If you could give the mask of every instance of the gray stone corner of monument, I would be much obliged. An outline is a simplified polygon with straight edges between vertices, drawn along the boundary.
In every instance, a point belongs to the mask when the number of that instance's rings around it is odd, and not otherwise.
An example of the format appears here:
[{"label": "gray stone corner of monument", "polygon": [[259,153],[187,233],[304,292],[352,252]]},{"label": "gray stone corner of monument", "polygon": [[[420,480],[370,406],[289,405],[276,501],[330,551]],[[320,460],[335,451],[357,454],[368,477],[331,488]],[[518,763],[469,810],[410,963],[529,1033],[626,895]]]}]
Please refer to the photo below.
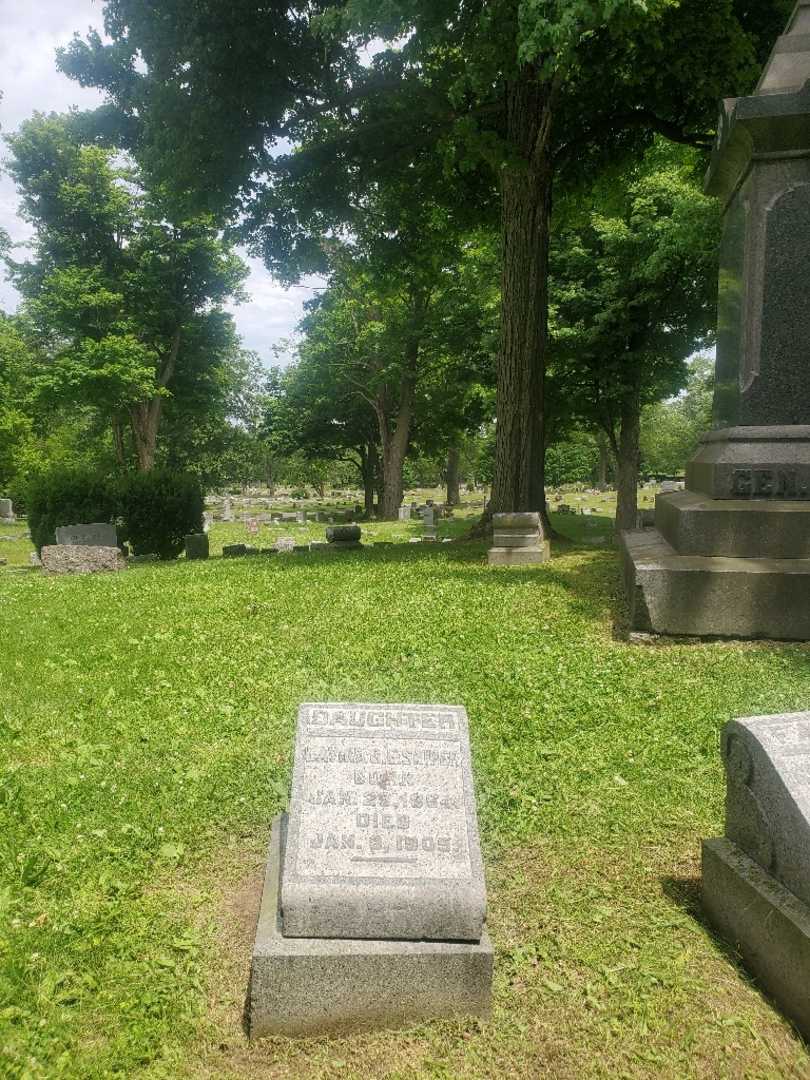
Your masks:
[{"label": "gray stone corner of monument", "polygon": [[488,563],[492,566],[515,565],[531,565],[546,562],[550,557],[550,544],[544,537],[539,513],[535,512],[514,512],[492,514],[493,544],[488,553]]},{"label": "gray stone corner of monument", "polygon": [[702,901],[705,914],[720,936],[737,950],[748,970],[784,1013],[792,1019],[806,1039],[810,1036],[810,712],[738,719],[728,723],[722,732],[721,749],[726,775],[726,836],[704,841],[702,856]]},{"label": "gray stone corner of monument", "polygon": [[752,96],[725,101],[706,189],[721,198],[723,215],[713,427],[686,468],[686,491],[661,494],[656,499],[655,530],[624,532],[620,538],[629,600],[631,629],[663,634],[810,640],[810,359],[806,345],[810,337],[810,66],[810,0],[800,0]]},{"label": "gray stone corner of monument", "polygon": [[406,1025],[437,1018],[465,1015],[490,1015],[493,954],[485,923],[486,894],[477,825],[466,712],[459,706],[340,703],[310,703],[299,708],[289,814],[274,821],[263,897],[251,967],[249,1025],[251,1035],[310,1035]]}]

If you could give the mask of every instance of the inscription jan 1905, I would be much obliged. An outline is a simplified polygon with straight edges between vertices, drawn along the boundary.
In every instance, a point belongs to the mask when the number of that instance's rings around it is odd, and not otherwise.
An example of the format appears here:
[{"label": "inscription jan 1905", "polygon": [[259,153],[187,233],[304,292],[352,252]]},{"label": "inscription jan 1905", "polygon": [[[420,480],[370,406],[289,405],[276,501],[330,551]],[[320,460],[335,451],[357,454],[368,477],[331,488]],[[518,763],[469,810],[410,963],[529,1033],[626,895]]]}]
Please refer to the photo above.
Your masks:
[{"label": "inscription jan 1905", "polygon": [[299,877],[353,878],[370,876],[385,878],[469,878],[471,869],[459,722],[455,712],[443,709],[328,706],[311,707],[304,715],[298,756],[297,855],[295,871]]}]

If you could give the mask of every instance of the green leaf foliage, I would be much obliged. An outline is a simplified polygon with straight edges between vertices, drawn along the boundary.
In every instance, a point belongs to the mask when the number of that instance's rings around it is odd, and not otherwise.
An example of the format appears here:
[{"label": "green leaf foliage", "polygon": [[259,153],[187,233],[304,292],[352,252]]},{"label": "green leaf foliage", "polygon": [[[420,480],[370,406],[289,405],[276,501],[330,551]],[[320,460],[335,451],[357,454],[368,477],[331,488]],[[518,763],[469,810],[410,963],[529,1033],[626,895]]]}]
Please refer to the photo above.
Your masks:
[{"label": "green leaf foliage", "polygon": [[124,522],[124,537],[132,547],[134,554],[156,554],[163,560],[175,558],[183,549],[185,535],[202,532],[204,503],[199,481],[196,477],[155,469],[148,472],[129,473],[118,482],[117,489],[119,512]]}]

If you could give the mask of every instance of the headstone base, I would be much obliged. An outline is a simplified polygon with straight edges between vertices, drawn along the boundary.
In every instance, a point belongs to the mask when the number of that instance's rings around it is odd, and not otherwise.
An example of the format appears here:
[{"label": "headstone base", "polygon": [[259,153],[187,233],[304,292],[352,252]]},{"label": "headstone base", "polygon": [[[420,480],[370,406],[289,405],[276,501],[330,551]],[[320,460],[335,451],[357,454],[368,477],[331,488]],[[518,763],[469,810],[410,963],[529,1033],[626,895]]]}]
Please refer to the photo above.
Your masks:
[{"label": "headstone base", "polygon": [[519,565],[531,565],[544,563],[551,558],[549,541],[543,541],[540,545],[532,548],[522,547],[493,547],[488,550],[488,562],[490,566]]},{"label": "headstone base", "polygon": [[656,634],[680,636],[788,640],[810,640],[810,559],[710,557],[678,554],[655,529],[621,532],[620,544],[630,611],[630,630]]},{"label": "headstone base", "polygon": [[251,966],[249,1001],[249,1029],[251,1038],[273,1035],[310,1036],[410,1025],[434,1019],[474,1014],[486,1018],[490,1016],[493,950],[485,928],[479,943],[467,943],[319,938],[284,938],[279,915],[282,816],[273,821],[266,875]]},{"label": "headstone base", "polygon": [[58,544],[45,546],[41,550],[41,563],[45,573],[56,574],[89,573],[105,571],[117,571],[126,569],[127,563],[120,549],[112,546],[99,546]]},{"label": "headstone base", "polygon": [[773,997],[781,1010],[793,1020],[805,1039],[810,1038],[810,909],[734,844],[725,838],[704,840],[702,851],[702,900],[704,912],[721,937],[739,951],[748,969],[766,993]]}]

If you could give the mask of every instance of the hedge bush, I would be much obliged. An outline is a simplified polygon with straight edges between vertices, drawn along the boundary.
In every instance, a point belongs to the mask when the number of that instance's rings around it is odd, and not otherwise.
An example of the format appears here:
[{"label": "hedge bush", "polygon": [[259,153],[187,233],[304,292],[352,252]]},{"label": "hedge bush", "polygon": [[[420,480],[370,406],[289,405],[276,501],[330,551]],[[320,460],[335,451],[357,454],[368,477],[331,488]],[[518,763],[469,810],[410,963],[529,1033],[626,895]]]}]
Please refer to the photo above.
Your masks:
[{"label": "hedge bush", "polygon": [[45,545],[55,543],[55,531],[58,526],[102,522],[117,524],[119,543],[129,542],[136,554],[156,554],[162,559],[174,558],[182,551],[186,534],[202,531],[204,502],[199,480],[190,475],[158,470],[130,474],[115,480],[87,470],[62,468],[49,470],[34,477],[28,485],[26,493],[27,517],[32,540],[38,551]]},{"label": "hedge bush", "polygon": [[109,479],[93,471],[75,468],[56,468],[34,475],[26,486],[25,503],[30,534],[38,554],[43,546],[55,543],[55,531],[58,526],[99,522],[115,523],[118,512],[118,502],[115,488]]},{"label": "hedge bush", "polygon": [[198,479],[191,475],[153,469],[149,472],[129,474],[120,480],[118,487],[120,516],[123,520],[125,535],[135,554],[157,554],[160,559],[174,559],[183,549],[185,535],[202,531],[204,504],[202,490]]}]

